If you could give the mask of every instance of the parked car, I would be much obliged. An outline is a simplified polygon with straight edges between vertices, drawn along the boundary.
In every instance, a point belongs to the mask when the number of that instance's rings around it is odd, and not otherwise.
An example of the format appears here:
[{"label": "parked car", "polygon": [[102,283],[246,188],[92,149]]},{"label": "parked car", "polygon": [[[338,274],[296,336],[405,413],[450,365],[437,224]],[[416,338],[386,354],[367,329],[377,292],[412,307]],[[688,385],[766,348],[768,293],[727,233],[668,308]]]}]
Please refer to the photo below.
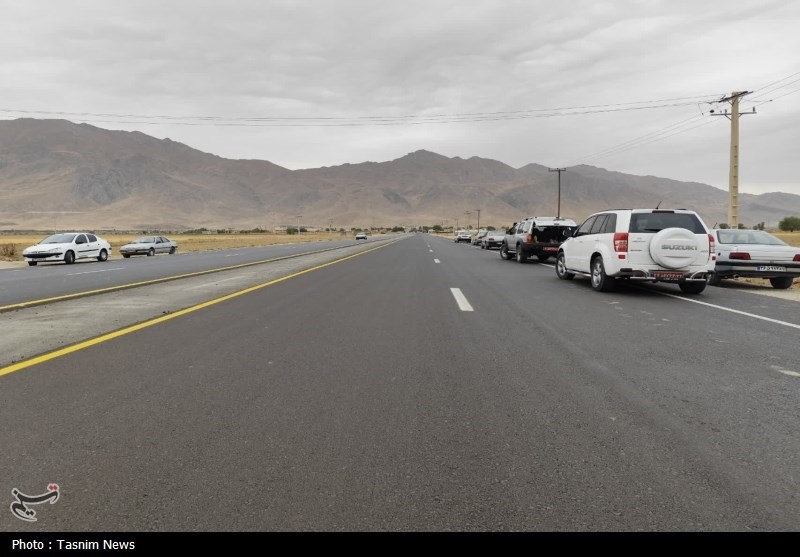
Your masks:
[{"label": "parked car", "polygon": [[480,229],[476,234],[471,237],[471,244],[476,246],[480,244],[483,237],[487,234],[488,230],[484,229]]},{"label": "parked car", "polygon": [[360,232],[356,234],[355,239],[358,240],[367,240],[367,234],[364,232]]},{"label": "parked car", "polygon": [[500,248],[505,237],[505,230],[498,230],[496,231],[490,231],[482,238],[481,243],[481,249],[487,249]]},{"label": "parked car", "polygon": [[165,253],[174,254],[177,250],[177,242],[161,236],[143,236],[128,244],[124,245],[120,248],[120,252],[124,258],[128,258],[132,255],[142,255],[153,256],[159,253]]},{"label": "parked car", "polygon": [[70,232],[51,235],[35,245],[27,248],[23,251],[23,258],[30,266],[34,266],[41,262],[62,261],[66,264],[71,264],[80,259],[94,258],[101,262],[107,260],[111,250],[110,243],[94,234],[83,232]]},{"label": "parked car", "polygon": [[717,259],[713,274],[709,277],[708,284],[718,286],[723,278],[751,277],[767,279],[775,289],[790,289],[795,277],[800,277],[800,248],[790,246],[778,238],[764,231],[745,229],[714,229],[713,233],[716,239]]},{"label": "parked car", "polygon": [[625,209],[605,211],[591,215],[560,247],[557,254],[556,273],[559,278],[570,281],[576,274],[590,277],[592,287],[599,291],[613,290],[617,279],[623,278],[627,280],[676,283],[684,293],[698,294],[705,289],[707,278],[716,258],[714,237],[696,212],[688,210]]},{"label": "parked car", "polygon": [[535,256],[539,261],[544,261],[556,255],[560,244],[568,237],[577,226],[575,222],[569,219],[550,217],[529,217],[520,222],[513,225],[507,230],[500,248],[500,255],[502,259],[507,260],[515,259],[518,263],[524,263],[530,258]]},{"label": "parked car", "polygon": [[455,237],[454,242],[458,243],[461,242],[465,242],[469,243],[471,241],[471,237],[470,233],[466,230],[460,230]]}]

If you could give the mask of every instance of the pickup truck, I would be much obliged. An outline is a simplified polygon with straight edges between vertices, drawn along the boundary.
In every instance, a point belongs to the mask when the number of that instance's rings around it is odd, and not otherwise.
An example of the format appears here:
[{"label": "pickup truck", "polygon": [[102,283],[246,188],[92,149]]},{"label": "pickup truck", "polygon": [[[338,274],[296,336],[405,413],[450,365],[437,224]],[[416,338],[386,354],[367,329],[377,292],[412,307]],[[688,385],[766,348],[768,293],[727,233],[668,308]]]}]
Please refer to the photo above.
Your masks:
[{"label": "pickup truck", "polygon": [[559,246],[577,227],[577,223],[570,219],[551,217],[528,217],[520,222],[514,224],[507,230],[503,241],[500,247],[500,257],[505,260],[515,260],[520,263],[524,263],[530,258],[535,256],[541,262],[557,255]]}]

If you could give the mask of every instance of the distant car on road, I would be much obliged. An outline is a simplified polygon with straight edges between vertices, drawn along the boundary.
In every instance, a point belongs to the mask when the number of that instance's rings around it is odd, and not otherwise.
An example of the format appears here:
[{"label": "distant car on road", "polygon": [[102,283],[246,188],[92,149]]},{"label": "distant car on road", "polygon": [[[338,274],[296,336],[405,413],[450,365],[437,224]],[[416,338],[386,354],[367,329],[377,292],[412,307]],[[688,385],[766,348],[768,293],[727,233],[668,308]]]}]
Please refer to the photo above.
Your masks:
[{"label": "distant car on road", "polygon": [[488,232],[488,230],[484,229],[480,229],[473,237],[472,235],[471,244],[476,246],[480,245],[483,238]]},{"label": "distant car on road", "polygon": [[174,254],[177,250],[177,242],[161,236],[144,236],[138,238],[132,242],[121,247],[120,252],[124,258],[128,258],[132,255],[142,255],[153,256],[159,253],[165,253]]},{"label": "distant car on road", "polygon": [[367,234],[364,232],[360,232],[356,234],[355,239],[358,240],[367,240]]},{"label": "distant car on road", "polygon": [[470,234],[467,230],[460,230],[455,237],[454,242],[458,243],[463,242],[471,243],[471,238],[472,238]]},{"label": "distant car on road", "polygon": [[489,249],[500,248],[505,238],[505,230],[498,230],[496,231],[489,231],[481,240],[481,249]]},{"label": "distant car on road", "polygon": [[795,277],[800,277],[800,248],[790,246],[778,238],[764,231],[747,229],[713,229],[716,240],[717,259],[713,274],[709,277],[708,284],[717,287],[723,278],[750,277],[768,279],[775,289],[790,289]]},{"label": "distant car on road", "polygon": [[51,235],[35,245],[27,248],[23,251],[23,258],[30,266],[34,266],[41,262],[62,261],[66,264],[72,264],[78,259],[84,259],[95,258],[99,261],[106,261],[111,251],[110,243],[94,234],[82,232],[71,232]]}]

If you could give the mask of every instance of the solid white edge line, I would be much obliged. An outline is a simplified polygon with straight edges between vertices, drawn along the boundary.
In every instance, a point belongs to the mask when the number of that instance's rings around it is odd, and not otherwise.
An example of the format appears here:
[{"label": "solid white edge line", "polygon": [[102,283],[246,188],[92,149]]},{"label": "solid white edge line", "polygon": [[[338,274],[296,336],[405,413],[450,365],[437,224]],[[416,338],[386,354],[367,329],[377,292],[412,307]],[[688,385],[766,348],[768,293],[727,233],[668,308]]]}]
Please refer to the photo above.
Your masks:
[{"label": "solid white edge line", "polygon": [[91,271],[75,273],[67,274],[67,276],[73,276],[89,274],[114,271],[121,270],[125,269],[123,268],[112,268],[110,269],[106,269]]},{"label": "solid white edge line", "polygon": [[459,288],[450,288],[451,292],[455,299],[458,306],[462,311],[466,311],[470,312],[474,311],[473,307],[469,303],[464,295]]},{"label": "solid white edge line", "polygon": [[733,313],[750,317],[785,326],[797,329],[800,329],[800,325],[766,317],[730,308],[709,303],[676,295],[663,292],[659,292],[659,294],[670,297],[714,308]]}]

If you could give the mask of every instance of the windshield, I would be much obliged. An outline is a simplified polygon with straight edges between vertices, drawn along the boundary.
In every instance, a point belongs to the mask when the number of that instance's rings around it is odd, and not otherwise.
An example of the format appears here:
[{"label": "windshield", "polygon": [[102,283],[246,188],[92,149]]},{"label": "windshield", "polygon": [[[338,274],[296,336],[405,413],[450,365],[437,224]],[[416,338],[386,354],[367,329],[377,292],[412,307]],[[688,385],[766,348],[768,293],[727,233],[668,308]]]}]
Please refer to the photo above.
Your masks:
[{"label": "windshield", "polygon": [[740,230],[732,229],[730,230],[718,230],[718,240],[722,244],[751,244],[774,245],[789,245],[776,237],[766,232],[758,230]]},{"label": "windshield", "polygon": [[77,234],[56,234],[48,237],[40,242],[40,244],[50,244],[67,243],[71,243]]},{"label": "windshield", "polygon": [[696,234],[705,234],[706,231],[698,217],[694,214],[688,213],[658,212],[647,212],[643,213],[632,213],[630,223],[629,232],[650,232],[655,233],[667,228],[682,228],[687,229]]},{"label": "windshield", "polygon": [[145,243],[143,244],[150,243],[155,243],[155,238],[153,237],[141,237],[136,239],[133,243]]}]

